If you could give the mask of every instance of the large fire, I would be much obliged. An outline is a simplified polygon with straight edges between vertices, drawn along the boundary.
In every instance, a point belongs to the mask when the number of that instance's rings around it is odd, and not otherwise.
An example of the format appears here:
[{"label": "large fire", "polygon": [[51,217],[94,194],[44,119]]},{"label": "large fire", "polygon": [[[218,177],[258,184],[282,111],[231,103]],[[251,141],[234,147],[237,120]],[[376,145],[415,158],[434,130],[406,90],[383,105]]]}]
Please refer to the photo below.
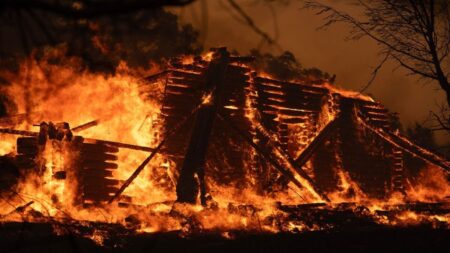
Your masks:
[{"label": "large fire", "polygon": [[[163,78],[150,83],[142,77],[142,73],[153,74],[157,70],[139,71],[129,69],[123,62],[113,74],[93,73],[83,68],[77,58],[64,57],[64,50],[49,50],[40,60],[33,58],[26,59],[20,66],[19,74],[3,73],[11,85],[4,90],[17,106],[17,113],[25,113],[21,120],[1,121],[1,127],[39,133],[40,123],[69,122],[72,129],[94,120],[96,125],[73,133],[74,137],[69,141],[67,135],[60,139],[48,139],[39,154],[39,159],[34,161],[35,167],[26,171],[15,186],[2,193],[0,203],[1,222],[22,221],[39,222],[53,220],[64,222],[79,221],[117,223],[137,232],[178,231],[184,234],[202,231],[221,231],[226,238],[231,230],[270,232],[316,230],[327,229],[326,225],[308,222],[308,216],[300,213],[297,220],[290,218],[288,208],[298,206],[318,205],[318,209],[338,209],[349,203],[349,209],[380,224],[401,225],[434,222],[449,227],[449,214],[424,214],[398,207],[403,204],[416,202],[429,203],[444,201],[450,194],[445,172],[434,165],[427,165],[416,182],[410,182],[403,195],[396,191],[383,200],[368,196],[347,170],[338,156],[333,171],[337,181],[337,189],[325,192],[329,200],[325,199],[323,193],[317,191],[308,179],[316,177],[310,161],[305,166],[306,175],[294,174],[295,179],[304,187],[291,183],[287,184],[287,188],[270,192],[261,191],[258,179],[255,175],[259,170],[254,160],[259,153],[250,146],[240,151],[249,159],[244,162],[244,184],[238,186],[232,183],[227,185],[205,175],[210,197],[205,205],[196,205],[176,203],[176,186],[179,175],[179,161],[164,152],[158,152],[118,198],[111,202],[101,201],[80,200],[80,170],[86,170],[77,164],[86,155],[76,145],[77,137],[83,138],[84,143],[114,142],[148,148],[148,151],[123,148],[116,148],[106,160],[118,165],[107,170],[109,174],[105,175],[112,187],[121,187],[153,149],[164,139],[165,123],[162,110],[166,84]],[[336,113],[332,100],[324,105],[314,127],[307,122],[289,124],[290,139],[285,150],[276,146],[271,153],[287,171],[296,169],[285,158],[288,151],[294,157],[302,153],[322,129],[335,119]],[[283,142],[263,128],[253,98],[259,93],[251,87],[245,91],[245,117],[251,124],[251,128],[275,142]],[[0,155],[17,156],[16,135],[0,134]],[[328,83],[319,85],[341,96],[370,101],[374,100],[360,94],[344,91]],[[83,187],[94,192],[106,188],[97,184],[95,180],[83,179]],[[205,92],[200,106],[212,104],[211,94]],[[293,121],[298,118],[280,115],[274,120],[281,122]],[[202,56],[202,61],[209,63],[212,59],[212,53]],[[101,243],[103,235],[96,233],[91,238]],[[391,209],[396,208],[393,216],[386,216],[383,212]],[[186,65],[193,61],[193,57],[187,57],[182,60]],[[238,106],[226,104],[228,110],[239,110]],[[263,78],[272,78],[266,74],[259,74]],[[190,136],[175,136],[186,140]],[[276,110],[289,110],[281,106]],[[54,59],[60,60],[56,65]]]}]

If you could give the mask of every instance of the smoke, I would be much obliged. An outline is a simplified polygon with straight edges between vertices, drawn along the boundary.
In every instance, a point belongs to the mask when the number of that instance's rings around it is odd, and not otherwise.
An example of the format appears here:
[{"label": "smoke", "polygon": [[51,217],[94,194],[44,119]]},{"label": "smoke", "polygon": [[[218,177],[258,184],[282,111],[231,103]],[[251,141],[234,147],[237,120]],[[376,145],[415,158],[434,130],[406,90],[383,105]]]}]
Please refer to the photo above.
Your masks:
[{"label": "smoke", "polygon": [[[259,28],[274,37],[278,34],[278,43],[282,49],[266,43],[261,43],[261,37],[237,18],[225,1],[216,1],[208,2],[208,29],[204,30],[201,21],[197,17],[202,9],[200,1],[184,8],[181,12],[177,10],[172,10],[180,15],[183,23],[192,23],[199,32],[199,37],[206,37],[204,48],[222,45],[238,51],[243,54],[249,53],[251,49],[259,47],[260,51],[272,53],[278,55],[285,50],[291,51],[303,67],[316,67],[325,72],[336,75],[336,85],[344,88],[358,91],[368,83],[373,69],[382,59],[378,54],[378,46],[372,41],[366,38],[357,41],[345,40],[350,29],[344,25],[336,25],[326,30],[316,29],[323,24],[323,20],[312,11],[302,9],[302,1],[292,1],[288,4],[280,4],[270,1],[250,1],[244,0],[238,2]],[[391,111],[399,113],[401,122],[405,127],[426,120],[430,110],[437,110],[437,105],[445,101],[445,96],[434,83],[424,81],[408,75],[402,69],[396,69],[392,62],[388,62],[379,72],[378,76],[366,92],[383,104]],[[328,4],[352,14],[358,15],[358,10],[346,1],[329,1]],[[441,143],[448,139],[448,136],[438,136],[437,140]],[[271,8],[276,15],[272,15]]]}]

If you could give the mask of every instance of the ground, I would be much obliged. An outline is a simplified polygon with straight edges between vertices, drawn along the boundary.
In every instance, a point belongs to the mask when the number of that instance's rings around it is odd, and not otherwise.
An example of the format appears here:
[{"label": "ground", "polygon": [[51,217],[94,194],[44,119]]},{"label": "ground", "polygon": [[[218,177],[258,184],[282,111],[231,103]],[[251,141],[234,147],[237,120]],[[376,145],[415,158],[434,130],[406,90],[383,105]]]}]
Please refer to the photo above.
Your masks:
[{"label": "ground", "polygon": [[[314,231],[299,233],[279,233],[275,234],[232,232],[226,234],[234,239],[225,238],[221,233],[206,232],[201,234],[181,237],[179,232],[144,234],[131,233],[119,225],[101,224],[103,231],[108,230],[109,238],[105,239],[102,246],[81,235],[92,232],[92,224],[78,225],[67,225],[67,231],[59,224],[56,230],[61,232],[59,236],[55,234],[55,224],[47,223],[25,223],[3,223],[0,227],[0,252],[131,252],[194,252],[198,253],[207,252],[358,252],[376,251],[381,252],[450,252],[450,230],[445,228],[433,228],[428,226],[394,227],[377,226],[340,230]],[[77,233],[66,233],[70,230]]]}]

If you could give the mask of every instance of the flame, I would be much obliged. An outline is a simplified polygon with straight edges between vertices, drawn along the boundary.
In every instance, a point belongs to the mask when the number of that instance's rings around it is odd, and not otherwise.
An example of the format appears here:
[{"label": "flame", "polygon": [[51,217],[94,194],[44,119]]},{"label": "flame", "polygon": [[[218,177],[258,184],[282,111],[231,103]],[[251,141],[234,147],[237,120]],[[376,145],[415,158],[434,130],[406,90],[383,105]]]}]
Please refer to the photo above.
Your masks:
[{"label": "flame", "polygon": [[334,203],[347,202],[361,202],[369,199],[360,188],[358,184],[351,179],[349,173],[341,169],[337,169],[337,173],[339,181],[338,186],[338,190],[330,194],[329,193],[330,198]]},{"label": "flame", "polygon": [[337,93],[344,97],[353,98],[354,98],[371,102],[374,102],[373,98],[355,91],[345,90],[329,83],[327,82],[326,82],[322,84],[322,85],[331,91],[335,93]]},{"label": "flame", "polygon": [[212,103],[212,94],[211,92],[206,94],[202,97],[202,104],[204,105],[208,105]]},{"label": "flame", "polygon": [[407,195],[409,199],[414,201],[431,202],[438,201],[450,195],[450,189],[446,180],[446,176],[445,172],[440,169],[433,166],[427,166],[424,170],[423,169],[416,180],[417,183],[413,184],[409,183],[410,187],[407,191]]}]

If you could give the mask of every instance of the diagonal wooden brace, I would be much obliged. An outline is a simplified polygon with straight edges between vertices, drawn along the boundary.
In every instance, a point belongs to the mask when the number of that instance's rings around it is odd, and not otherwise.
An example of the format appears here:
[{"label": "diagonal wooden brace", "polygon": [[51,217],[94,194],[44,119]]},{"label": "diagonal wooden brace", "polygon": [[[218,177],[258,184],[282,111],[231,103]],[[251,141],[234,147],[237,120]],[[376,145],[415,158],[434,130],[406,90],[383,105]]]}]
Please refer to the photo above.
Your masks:
[{"label": "diagonal wooden brace", "polygon": [[[329,198],[317,187],[310,177],[303,177],[298,171],[299,169],[291,162],[293,161],[284,155],[286,154],[276,147],[271,144],[267,144],[267,147],[262,147],[253,141],[252,137],[233,123],[230,117],[220,113],[218,113],[218,118],[224,122],[233,130],[252,146],[252,147],[268,161],[284,176],[297,186],[297,187],[302,188],[306,188],[310,191],[312,195],[322,200],[329,202]],[[312,189],[309,188],[296,177],[296,174],[302,177],[306,182]],[[277,160],[279,159],[284,163],[283,165]]]}]

